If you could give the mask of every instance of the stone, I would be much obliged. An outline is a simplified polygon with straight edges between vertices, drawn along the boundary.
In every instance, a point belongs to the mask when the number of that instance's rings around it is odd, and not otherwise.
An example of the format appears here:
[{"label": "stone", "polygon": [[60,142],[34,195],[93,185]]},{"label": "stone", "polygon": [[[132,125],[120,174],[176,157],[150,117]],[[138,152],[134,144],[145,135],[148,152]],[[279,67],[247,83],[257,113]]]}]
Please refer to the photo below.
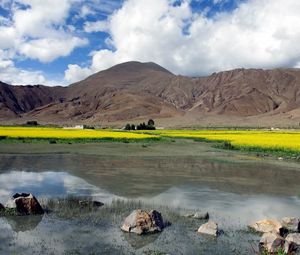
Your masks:
[{"label": "stone", "polygon": [[17,212],[22,215],[35,215],[44,214],[44,211],[37,199],[31,194],[24,193],[18,194],[20,193],[16,193],[13,197],[13,199],[11,199],[7,202],[6,207],[10,209],[16,209]]},{"label": "stone", "polygon": [[192,218],[202,220],[208,220],[209,218],[209,213],[207,212],[197,212],[195,213],[189,213],[184,215],[184,217],[188,218]]},{"label": "stone", "polygon": [[0,202],[0,211],[5,209],[5,208]]},{"label": "stone", "polygon": [[92,206],[95,207],[100,207],[104,206],[104,203],[103,203],[99,201],[92,201]]},{"label": "stone", "polygon": [[286,228],[289,232],[300,232],[300,223],[299,219],[298,219],[294,217],[284,217],[281,221],[281,223],[285,229]]},{"label": "stone", "polygon": [[281,223],[277,220],[271,220],[265,219],[256,222],[248,226],[249,228],[254,230],[258,232],[265,233],[276,233],[281,235],[282,237],[285,231],[285,230]]},{"label": "stone", "polygon": [[291,233],[287,235],[286,240],[286,241],[294,243],[298,246],[300,246],[300,233]]},{"label": "stone", "polygon": [[79,203],[80,206],[83,207],[92,207],[96,208],[101,207],[105,204],[103,203],[98,201],[88,200],[80,200]]},{"label": "stone", "polygon": [[161,215],[158,211],[154,210],[147,212],[140,209],[136,210],[135,210],[125,219],[124,223],[121,228],[124,232],[135,233],[139,235],[150,233],[161,232],[164,227],[165,227],[163,219]]},{"label": "stone", "polygon": [[193,218],[201,220],[207,220],[209,219],[209,215],[208,212],[196,212],[193,216]]},{"label": "stone", "polygon": [[260,240],[259,245],[260,252],[263,254],[265,250],[266,251],[272,254],[277,252],[280,250],[284,250],[285,248],[285,242],[284,238],[277,234],[278,233],[274,233],[268,232],[270,233],[264,233]]},{"label": "stone", "polygon": [[200,226],[198,230],[198,233],[209,235],[216,236],[220,235],[219,234],[218,224],[212,221],[210,221]]},{"label": "stone", "polygon": [[193,218],[194,214],[195,213],[188,213],[184,215],[184,217],[189,218]]}]

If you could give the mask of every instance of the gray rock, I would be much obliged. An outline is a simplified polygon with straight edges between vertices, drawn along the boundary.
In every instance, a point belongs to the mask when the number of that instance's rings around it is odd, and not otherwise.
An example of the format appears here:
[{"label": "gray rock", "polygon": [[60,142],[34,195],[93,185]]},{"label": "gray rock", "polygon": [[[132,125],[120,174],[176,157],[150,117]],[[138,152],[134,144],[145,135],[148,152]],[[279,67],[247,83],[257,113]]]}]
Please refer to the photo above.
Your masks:
[{"label": "gray rock", "polygon": [[134,210],[125,220],[121,228],[124,232],[127,232],[139,234],[139,235],[144,234],[150,233],[161,232],[162,230],[165,226],[163,219],[161,215],[158,211],[154,210],[148,212],[137,209],[139,210]]},{"label": "gray rock", "polygon": [[92,207],[96,208],[101,207],[105,204],[103,203],[98,201],[90,200],[80,200],[79,203],[80,206],[83,207]]},{"label": "gray rock", "polygon": [[209,235],[216,236],[218,236],[219,233],[218,224],[212,221],[210,221],[200,226],[198,230],[198,233]]},{"label": "gray rock", "polygon": [[254,230],[258,232],[265,233],[273,233],[282,234],[284,231],[284,229],[281,223],[277,220],[271,220],[265,219],[256,222],[248,226],[249,228]]},{"label": "gray rock", "polygon": [[209,218],[209,213],[207,212],[198,212],[194,213],[189,213],[184,215],[184,217],[197,219],[202,220],[208,220]]},{"label": "gray rock", "polygon": [[193,218],[201,220],[208,220],[209,218],[209,213],[207,212],[196,212],[193,216]]},{"label": "gray rock", "polygon": [[279,235],[275,233],[271,233],[264,233],[261,239],[259,245],[260,251],[262,254],[265,250],[266,251],[273,254],[274,253],[278,252],[280,250],[285,249],[285,242],[284,238]]},{"label": "gray rock", "polygon": [[183,217],[189,218],[193,218],[194,214],[195,213],[188,213],[182,216],[185,216]]},{"label": "gray rock", "polygon": [[294,217],[284,217],[281,221],[281,223],[285,229],[286,228],[289,232],[299,232],[300,230],[300,223],[299,219],[298,219]]},{"label": "gray rock", "polygon": [[300,246],[300,233],[290,233],[292,234],[288,234],[286,238],[286,241],[294,243],[298,246]]},{"label": "gray rock", "polygon": [[5,209],[5,208],[0,202],[0,211]]}]

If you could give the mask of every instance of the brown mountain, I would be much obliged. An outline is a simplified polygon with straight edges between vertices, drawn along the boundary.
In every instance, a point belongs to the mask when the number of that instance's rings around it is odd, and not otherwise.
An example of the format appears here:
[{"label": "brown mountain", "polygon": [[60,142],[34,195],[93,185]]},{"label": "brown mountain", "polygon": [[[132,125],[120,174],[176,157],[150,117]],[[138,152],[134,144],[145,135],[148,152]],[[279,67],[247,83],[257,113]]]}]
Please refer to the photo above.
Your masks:
[{"label": "brown mountain", "polygon": [[158,65],[153,63],[127,62],[95,74],[82,81],[73,84],[67,87],[25,86],[11,86],[0,82],[0,118],[2,122],[20,122],[35,119],[43,123],[57,123],[62,124],[71,123],[106,124],[112,123],[121,124],[127,121],[137,122],[151,117],[159,120],[161,124],[166,126],[179,125],[184,126],[200,124],[209,125],[269,125],[273,124],[294,125],[299,123],[300,117],[300,69],[276,69],[272,70],[250,69],[239,69],[212,74],[207,77],[193,78],[175,75]]}]

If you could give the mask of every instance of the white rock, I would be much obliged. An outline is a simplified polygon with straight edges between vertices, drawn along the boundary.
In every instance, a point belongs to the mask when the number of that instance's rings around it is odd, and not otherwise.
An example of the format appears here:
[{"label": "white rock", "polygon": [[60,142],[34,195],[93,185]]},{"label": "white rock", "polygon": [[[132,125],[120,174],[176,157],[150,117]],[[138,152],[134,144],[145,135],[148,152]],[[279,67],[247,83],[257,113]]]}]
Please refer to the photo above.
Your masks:
[{"label": "white rock", "polygon": [[214,236],[218,236],[219,231],[218,226],[218,224],[212,221],[210,221],[200,226],[198,230],[198,233],[210,235]]}]

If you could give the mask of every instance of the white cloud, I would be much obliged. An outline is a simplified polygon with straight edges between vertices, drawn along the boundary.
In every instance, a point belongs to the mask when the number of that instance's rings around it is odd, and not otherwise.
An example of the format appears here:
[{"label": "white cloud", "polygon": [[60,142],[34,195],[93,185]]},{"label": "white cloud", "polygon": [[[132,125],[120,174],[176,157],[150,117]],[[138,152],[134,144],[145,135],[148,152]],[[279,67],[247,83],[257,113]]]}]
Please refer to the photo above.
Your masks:
[{"label": "white cloud", "polygon": [[40,71],[33,71],[23,70],[15,67],[14,61],[17,59],[35,59],[41,62],[50,62],[60,57],[64,57],[70,55],[75,48],[88,45],[88,40],[80,35],[76,35],[76,29],[67,22],[73,4],[80,0],[46,0],[42,1],[36,0],[15,0],[13,1],[1,1],[1,6],[9,11],[9,16],[5,18],[0,18],[0,50],[9,52],[9,57],[0,56],[1,68],[0,79],[6,82],[26,84],[31,83],[35,84],[40,83],[48,84],[53,82],[46,79]]},{"label": "white cloud", "polygon": [[65,72],[65,81],[70,84],[81,80],[88,76],[92,73],[90,69],[88,68],[81,68],[80,66],[76,65],[68,65],[68,69]]},{"label": "white cloud", "polygon": [[130,60],[153,61],[160,64],[174,72],[189,75],[197,75],[208,74],[212,72],[241,67],[258,68],[291,67],[296,66],[300,61],[300,2],[296,0],[250,0],[240,4],[236,10],[228,13],[219,13],[212,18],[208,18],[201,14],[192,12],[189,1],[183,1],[181,5],[174,6],[170,0],[127,0],[121,9],[111,15],[109,22],[109,29],[110,37],[109,41],[112,45],[114,50],[100,50],[92,53],[92,63],[89,70],[95,72],[121,62]]},{"label": "white cloud", "polygon": [[43,73],[39,71],[35,71],[25,70],[15,67],[14,63],[9,57],[10,55],[8,51],[4,51],[0,49],[0,81],[10,84],[16,85],[31,84],[40,84],[52,86],[55,85],[63,85],[59,82],[55,81],[46,79]]},{"label": "white cloud", "polygon": [[84,27],[84,31],[88,33],[95,32],[107,32],[109,28],[109,25],[107,21],[105,19],[104,21],[90,22],[85,22]]},{"label": "white cloud", "polygon": [[68,56],[73,50],[75,48],[79,46],[85,46],[88,42],[87,40],[76,37],[66,37],[61,39],[51,38],[47,38],[32,40],[28,42],[21,45],[19,51],[22,54],[32,59],[37,59],[43,62],[50,62],[54,60],[59,57]]}]

